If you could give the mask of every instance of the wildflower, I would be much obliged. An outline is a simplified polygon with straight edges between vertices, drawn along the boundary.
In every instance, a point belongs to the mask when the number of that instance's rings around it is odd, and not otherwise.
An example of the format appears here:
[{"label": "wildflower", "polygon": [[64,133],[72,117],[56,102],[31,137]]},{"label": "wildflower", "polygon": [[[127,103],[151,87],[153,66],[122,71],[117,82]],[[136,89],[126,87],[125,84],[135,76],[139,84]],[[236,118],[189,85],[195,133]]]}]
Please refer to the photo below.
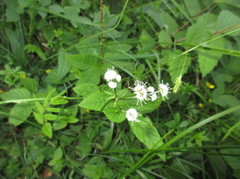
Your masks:
[{"label": "wildflower", "polygon": [[170,88],[168,83],[164,84],[162,83],[160,84],[159,85],[159,91],[163,98],[166,98],[164,97],[169,98],[167,96],[169,92],[170,94]]},{"label": "wildflower", "polygon": [[109,82],[110,81],[114,80],[115,78],[116,80],[117,75],[118,75],[116,71],[112,69],[108,69],[106,73],[104,75],[104,79]]},{"label": "wildflower", "polygon": [[146,100],[148,100],[148,92],[146,88],[146,83],[144,83],[141,81],[137,81],[134,83],[135,87],[134,88],[130,88],[134,91],[135,97],[138,101],[138,102],[140,101],[141,106],[143,101],[145,103]]},{"label": "wildflower", "polygon": [[120,82],[121,80],[121,76],[114,70],[114,66],[112,69],[108,69],[104,75],[104,79],[108,82],[108,86],[111,88],[116,88],[117,86],[117,82]]},{"label": "wildflower", "polygon": [[45,70],[46,73],[49,73],[53,70],[50,69]]},{"label": "wildflower", "polygon": [[155,91],[154,87],[150,86],[147,88],[148,93],[149,91],[149,96],[151,100],[151,101],[155,101],[157,99],[157,95]]},{"label": "wildflower", "polygon": [[140,122],[141,121],[137,120],[138,116],[138,112],[135,110],[137,109],[131,108],[127,110],[126,113],[126,117],[128,121],[136,122]]},{"label": "wildflower", "polygon": [[112,81],[110,81],[109,83],[108,81],[108,86],[111,88],[116,88],[117,87],[117,83]]},{"label": "wildflower", "polygon": [[207,87],[211,89],[214,89],[215,87],[216,86],[207,81],[206,84]]}]

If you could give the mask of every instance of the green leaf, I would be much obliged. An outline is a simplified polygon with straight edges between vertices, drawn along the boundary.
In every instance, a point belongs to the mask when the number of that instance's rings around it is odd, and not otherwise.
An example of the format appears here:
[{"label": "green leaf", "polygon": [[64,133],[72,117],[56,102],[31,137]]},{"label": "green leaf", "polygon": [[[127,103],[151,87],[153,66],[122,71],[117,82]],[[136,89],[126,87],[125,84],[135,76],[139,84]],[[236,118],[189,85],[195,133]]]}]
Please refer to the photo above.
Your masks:
[{"label": "green leaf", "polygon": [[94,110],[97,111],[101,111],[104,106],[106,105],[108,100],[107,101],[108,96],[103,92],[95,92],[93,93],[83,100],[79,105],[80,106],[86,109]]},{"label": "green leaf", "polygon": [[9,116],[9,123],[14,124],[12,125],[17,126],[21,124],[25,121],[27,120],[27,119],[30,115],[32,111],[33,107],[32,103],[22,103],[18,104],[15,104],[11,110]]},{"label": "green leaf", "polygon": [[81,83],[79,84],[73,88],[74,92],[80,96],[81,96],[85,97],[94,92],[98,91],[98,87],[96,85],[88,83]]},{"label": "green leaf", "polygon": [[68,100],[64,99],[64,97],[62,96],[58,96],[60,95],[54,97],[50,100],[50,104],[55,105],[60,105],[68,103]]},{"label": "green leaf", "polygon": [[143,114],[146,113],[150,113],[154,111],[158,108],[159,108],[160,105],[162,101],[160,100],[162,99],[157,99],[159,100],[151,101],[147,102],[147,104],[145,104],[142,106],[140,105],[136,107],[137,111]]},{"label": "green leaf", "polygon": [[173,83],[177,80],[175,79],[181,75],[183,76],[188,70],[189,67],[191,63],[191,58],[189,56],[185,55],[183,55],[177,58],[173,59],[176,56],[181,53],[180,51],[176,51],[172,54],[170,54],[168,62],[170,77],[171,75],[171,79]]},{"label": "green leaf", "polygon": [[121,122],[125,120],[126,118],[126,116],[125,112],[120,109],[116,108],[112,108],[110,109],[106,109],[103,111],[107,118],[111,121],[120,123]]},{"label": "green leaf", "polygon": [[1,98],[4,100],[11,100],[22,99],[26,99],[31,98],[31,94],[27,89],[23,88],[14,88],[16,89],[12,89],[8,92],[5,92],[5,93],[1,95]]},{"label": "green leaf", "polygon": [[58,117],[58,115],[52,114],[45,114],[43,115],[44,119],[46,119],[51,121],[55,121]]},{"label": "green leaf", "polygon": [[78,153],[80,154],[77,154],[81,157],[84,155],[86,155],[90,153],[91,149],[91,139],[84,133],[82,134],[80,134],[79,141],[79,143],[77,147],[75,148],[79,151]]},{"label": "green leaf", "polygon": [[[229,28],[230,27],[237,25],[240,23],[240,18],[239,14],[235,14],[234,12],[227,10],[222,10],[219,15],[217,20],[216,31],[217,31]],[[239,34],[239,33],[240,32],[236,33]]]},{"label": "green leaf", "polygon": [[156,147],[160,147],[158,146],[162,145],[162,142],[155,146],[156,143],[160,141],[161,138],[158,132],[158,131],[153,125],[151,121],[148,117],[139,117],[139,119],[137,119],[141,122],[129,122],[129,124],[135,136],[143,143],[149,148]]},{"label": "green leaf", "polygon": [[52,125],[51,124],[47,122],[48,123],[45,123],[42,127],[42,132],[47,136],[50,138],[52,138]]},{"label": "green leaf", "polygon": [[38,82],[34,79],[26,77],[27,78],[21,78],[21,82],[23,83],[24,87],[32,93],[36,93],[38,88]]},{"label": "green leaf", "polygon": [[195,44],[197,45],[206,41],[210,39],[211,38],[211,34],[209,30],[208,30],[205,25],[204,27],[202,23],[198,23],[194,24],[188,28],[186,36],[186,43]]},{"label": "green leaf", "polygon": [[60,81],[69,71],[70,69],[70,64],[68,62],[66,57],[65,56],[65,51],[64,49],[60,49],[60,51],[58,53],[58,68],[57,75]]},{"label": "green leaf", "polygon": [[171,46],[172,41],[170,36],[168,32],[164,30],[162,30],[158,35],[158,41],[162,47],[166,47],[170,45]]},{"label": "green leaf", "polygon": [[[198,50],[198,61],[201,73],[203,77],[214,69],[214,68],[218,63],[218,62],[222,55],[221,53],[218,53],[211,50],[199,49]],[[205,44],[208,46],[219,47],[221,48],[224,47],[225,42],[223,38],[221,38],[216,40],[215,40],[211,42],[209,44]]]},{"label": "green leaf", "polygon": [[53,155],[53,160],[57,160],[62,158],[63,156],[63,152],[61,148],[62,147],[58,147],[55,151]]},{"label": "green leaf", "polygon": [[189,0],[184,0],[184,1],[186,8],[191,16],[193,16],[199,13],[201,9],[201,8],[199,4],[198,0],[193,0],[195,1]]},{"label": "green leaf", "polygon": [[45,55],[41,49],[41,48],[38,47],[38,46],[30,44],[26,44],[28,45],[25,45],[24,50],[27,50],[28,53],[36,53],[41,59],[46,60],[46,56]]},{"label": "green leaf", "polygon": [[68,123],[65,121],[58,121],[58,120],[54,122],[53,125],[54,130],[58,130],[62,129],[66,127]]},{"label": "green leaf", "polygon": [[39,124],[44,124],[44,118],[42,114],[35,112],[34,113],[33,111],[34,117],[37,121]]}]

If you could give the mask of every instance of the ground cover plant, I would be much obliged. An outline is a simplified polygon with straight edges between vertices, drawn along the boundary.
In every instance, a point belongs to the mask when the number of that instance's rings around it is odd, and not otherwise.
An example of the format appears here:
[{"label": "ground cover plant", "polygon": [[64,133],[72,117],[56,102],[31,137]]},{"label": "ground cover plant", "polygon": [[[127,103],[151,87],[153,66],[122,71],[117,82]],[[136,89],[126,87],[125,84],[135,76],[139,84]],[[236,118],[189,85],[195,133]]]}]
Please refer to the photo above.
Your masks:
[{"label": "ground cover plant", "polygon": [[0,24],[0,139],[0,178],[91,178],[95,179],[106,178],[162,178],[166,179],[197,178],[240,178],[239,138],[240,134],[240,58],[240,5],[239,0],[145,0],[91,0],[2,0],[0,4],[1,19]]}]

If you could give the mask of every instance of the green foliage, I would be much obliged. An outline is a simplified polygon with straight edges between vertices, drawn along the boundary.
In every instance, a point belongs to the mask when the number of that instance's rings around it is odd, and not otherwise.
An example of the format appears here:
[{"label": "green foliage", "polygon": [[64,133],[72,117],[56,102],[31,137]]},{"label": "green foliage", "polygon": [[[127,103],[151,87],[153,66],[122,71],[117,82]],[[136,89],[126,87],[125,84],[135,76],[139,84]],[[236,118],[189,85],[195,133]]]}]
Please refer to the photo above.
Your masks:
[{"label": "green foliage", "polygon": [[[240,178],[239,159],[239,112],[240,100],[239,92],[240,86],[239,75],[240,17],[239,13],[240,7],[238,0],[223,0],[145,1],[141,0],[131,1],[99,1],[73,0],[67,1],[45,0],[4,0],[0,5],[1,16],[0,31],[0,123],[0,178],[157,178]],[[107,75],[110,70],[116,71]]]}]

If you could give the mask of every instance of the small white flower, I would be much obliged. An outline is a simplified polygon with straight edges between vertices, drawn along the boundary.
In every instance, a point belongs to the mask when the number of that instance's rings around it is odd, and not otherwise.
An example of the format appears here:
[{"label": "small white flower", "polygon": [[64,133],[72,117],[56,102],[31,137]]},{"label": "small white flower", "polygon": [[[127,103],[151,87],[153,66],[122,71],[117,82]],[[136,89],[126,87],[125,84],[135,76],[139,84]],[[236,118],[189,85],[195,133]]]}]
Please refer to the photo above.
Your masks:
[{"label": "small white flower", "polygon": [[151,99],[151,101],[155,101],[157,98],[157,94],[156,93],[152,93],[150,97]]},{"label": "small white flower", "polygon": [[111,88],[116,88],[117,87],[117,83],[112,81],[110,81],[109,83],[108,81],[108,86]]},{"label": "small white flower", "polygon": [[163,98],[166,97],[166,99],[169,92],[170,94],[170,88],[167,82],[166,84],[161,83],[160,85],[159,83],[159,91]]},{"label": "small white flower", "polygon": [[119,82],[121,81],[121,76],[120,75],[116,75],[116,79],[118,83]]},{"label": "small white flower", "polygon": [[134,83],[135,87],[133,88],[129,88],[132,89],[134,91],[135,97],[142,106],[142,102],[145,102],[145,100],[148,100],[148,95],[147,91],[148,92],[146,88],[146,84],[141,81],[137,81]]},{"label": "small white flower", "polygon": [[104,75],[104,79],[109,82],[110,81],[114,80],[114,78],[115,80],[117,75],[118,75],[116,71],[112,69],[108,69],[106,73]]},{"label": "small white flower", "polygon": [[150,86],[147,88],[147,90],[148,92],[153,93],[154,93],[155,89],[154,91],[154,87]]},{"label": "small white flower", "polygon": [[135,110],[137,109],[131,108],[127,110],[126,113],[126,117],[128,121],[136,122],[140,122],[141,121],[137,120],[138,116],[138,112]]}]

